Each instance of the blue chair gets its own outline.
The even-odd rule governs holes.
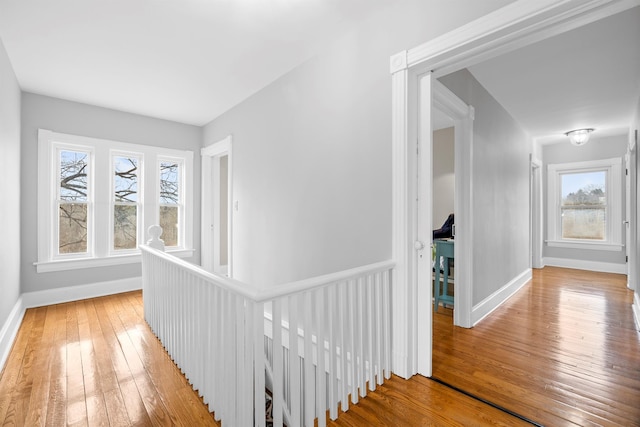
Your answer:
[[[448,295],[448,284],[450,267],[450,263],[454,258],[454,241],[452,240],[434,239],[435,251],[435,270],[434,293],[434,311],[437,312],[440,301],[445,305],[454,305],[454,297]],[[443,283],[441,288],[440,284],[440,278],[441,270],[440,262],[441,256],[443,260],[442,265]]]

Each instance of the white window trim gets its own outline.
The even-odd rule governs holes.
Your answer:
[[[168,159],[179,160],[183,165],[182,171],[183,231],[180,246],[167,248],[167,252],[182,257],[189,257],[194,253],[193,242],[193,152],[189,151],[128,143],[60,133],[44,129],[39,129],[38,138],[38,260],[34,264],[38,272],[59,271],[137,263],[141,261],[140,250],[112,251],[111,246],[113,221],[111,217],[113,182],[111,166],[113,156],[126,153],[138,156],[141,162],[141,172],[139,178],[140,197],[139,201],[140,211],[139,244],[144,243],[147,229],[150,225],[158,223],[159,199],[159,174],[158,169],[159,159]],[[57,168],[54,155],[58,147],[91,150],[91,176],[94,193],[92,203],[95,208],[93,214],[93,238],[88,249],[88,254],[56,256],[54,245],[57,241],[54,208],[57,195],[56,179],[52,179],[52,175]],[[148,184],[156,181],[151,192]],[[100,206],[108,206],[108,209],[100,209]],[[141,189],[145,184],[147,191]]]
[[[608,159],[558,164],[548,164],[547,169],[547,195],[547,246],[554,247],[611,251],[621,251],[623,247],[622,242],[622,191],[621,186],[622,174],[622,158],[612,158]],[[606,231],[607,241],[594,241],[575,239],[565,239],[561,237],[560,196],[560,174],[582,172],[607,170],[606,192],[607,196],[607,218]]]

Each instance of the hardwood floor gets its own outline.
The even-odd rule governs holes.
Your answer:
[[[452,327],[451,311],[440,308],[434,319],[433,376],[548,426],[640,426],[640,335],[635,328],[631,307],[633,293],[626,288],[626,276],[547,267],[541,270],[534,270],[533,280],[495,312],[472,329]]]
[[[0,425],[31,426],[94,426],[163,425],[202,426],[219,426],[184,377],[174,365],[144,321],[141,291],[27,310],[19,332],[0,379]]]
[[[450,310],[441,309],[434,316],[434,376],[547,426],[640,425],[640,334],[635,330],[630,307],[632,293],[626,289],[624,276],[548,268],[534,271],[533,280],[501,308],[470,330],[452,327]],[[135,292],[28,310],[0,380],[0,425],[30,426],[35,425],[155,425],[214,426],[218,425],[144,322],[141,293]],[[394,377],[340,416],[331,426],[516,426],[529,424],[427,378],[416,376],[407,381]]]

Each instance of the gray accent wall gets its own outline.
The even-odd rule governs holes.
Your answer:
[[[106,267],[92,268],[57,272],[37,273],[33,264],[37,259],[37,199],[38,129],[41,128],[63,133],[131,143],[194,151],[194,245],[197,253],[189,261],[199,264],[200,244],[200,171],[201,167],[200,154],[202,131],[200,127],[176,123],[84,104],[28,93],[22,93],[22,164],[20,181],[22,194],[21,209],[21,266],[22,292],[40,291],[49,289],[125,279],[142,275],[140,263]]]
[[[0,330],[1,330],[20,295],[20,226],[21,222],[20,207],[21,194],[20,181],[21,162],[20,143],[20,124],[21,94],[19,85],[2,42],[0,40],[0,193],[2,200],[0,204],[0,270]]]
[[[233,196],[238,208],[234,212],[233,270],[235,279],[266,287],[389,259],[391,255],[391,81],[389,61],[391,55],[416,46],[505,5],[511,1],[458,1],[447,4],[414,0],[394,3],[387,9],[370,17],[346,35],[331,43],[323,52],[289,73],[207,125],[204,132],[204,142],[208,145],[233,134]]]
[[[546,241],[548,237],[546,228],[547,220],[547,192],[548,184],[547,165],[587,161],[622,157],[626,154],[628,142],[628,134],[623,134],[615,136],[599,137],[595,131],[589,142],[583,146],[574,146],[568,142],[545,145],[542,148],[543,173],[544,215],[545,230],[543,232]],[[543,247],[543,257],[547,257],[600,262],[626,265],[625,251],[607,251],[584,249],[577,249],[554,247],[550,247],[545,243]],[[625,177],[623,168],[621,183],[623,203],[621,211],[624,217],[625,209]],[[622,223],[618,224],[621,229],[623,245],[625,240],[625,232]]]
[[[532,139],[498,102],[484,88],[468,70],[464,69],[438,79],[466,103],[475,108],[475,119],[473,123],[472,164],[472,211],[471,215],[473,238],[472,286],[473,290],[472,303],[475,306],[529,269],[530,240],[529,231],[530,198],[529,191],[529,157],[532,150]]]

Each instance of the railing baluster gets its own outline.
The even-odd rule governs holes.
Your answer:
[[[254,401],[254,425],[257,427],[265,427],[265,362],[264,349],[262,343],[264,339],[264,303],[256,303],[254,306],[254,325],[253,329],[254,337]]]
[[[265,303],[272,303],[272,357],[274,426],[288,425],[313,426],[315,418],[319,427],[326,425],[327,411],[331,420],[337,419],[339,407],[344,411],[349,409],[349,393],[354,404],[390,376],[391,356],[390,304],[392,262],[382,263],[316,279],[311,279],[287,286],[289,290],[281,293],[246,291],[235,281],[207,273],[174,257],[143,246],[143,297],[146,321],[180,369],[214,414],[215,419],[226,425],[265,427]],[[299,329],[305,335],[300,345]],[[282,328],[288,322],[288,332]]]
[[[277,297],[272,304],[272,335],[273,345],[272,349],[273,357],[273,384],[272,399],[273,409],[272,414],[274,427],[281,427],[283,422],[283,385],[282,381],[283,375],[283,362],[282,339],[282,333],[281,300]]]
[[[313,326],[312,317],[312,293],[310,291],[305,293],[304,298],[303,320],[304,340],[304,403],[304,410],[305,426],[310,427],[314,425],[315,411],[314,376],[314,367],[312,337]]]
[[[337,419],[338,385],[337,365],[336,361],[337,353],[336,335],[335,331],[336,327],[336,318],[338,305],[336,295],[337,284],[333,284],[327,288],[327,301],[325,305],[327,308],[328,317],[329,369],[328,379],[329,383],[328,390],[328,396],[329,416],[331,420]]]
[[[289,358],[290,380],[290,399],[291,423],[295,426],[301,425],[301,374],[300,376],[301,367],[299,359],[298,336],[298,307],[301,302],[298,294],[288,296],[289,322]]]
[[[326,413],[325,408],[327,408],[326,397],[326,378],[325,339],[325,323],[326,319],[325,288],[317,289],[316,302],[316,350],[317,354],[316,377],[316,394],[318,425],[320,427],[326,427]]]

